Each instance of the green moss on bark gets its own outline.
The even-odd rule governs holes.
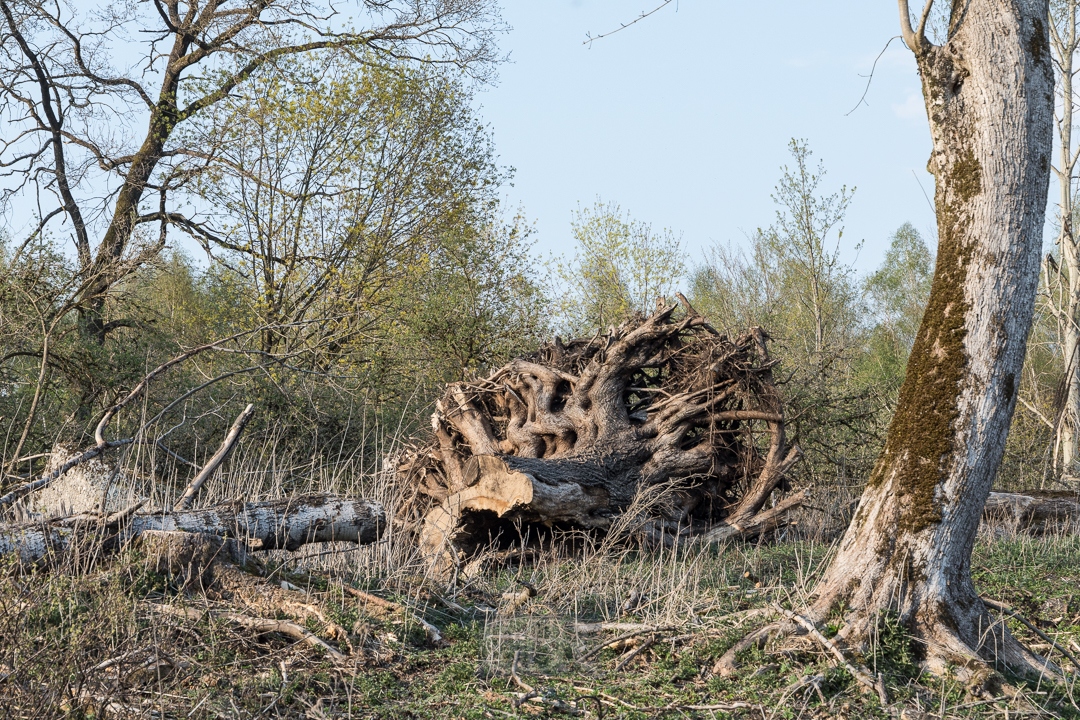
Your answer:
[[[870,480],[871,485],[877,486],[893,475],[900,508],[898,530],[916,533],[941,520],[941,500],[938,489],[950,469],[950,457],[954,449],[955,423],[959,416],[958,402],[967,372],[968,359],[964,345],[966,331],[964,323],[969,306],[963,294],[974,246],[962,227],[968,220],[967,205],[981,190],[981,166],[969,148],[954,163],[943,180],[945,191],[939,202],[938,215],[940,238],[935,276],[925,316],[912,350],[896,413],[889,430],[887,444]]]

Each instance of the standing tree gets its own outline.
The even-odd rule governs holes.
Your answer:
[[[60,303],[61,313],[78,315],[78,329],[87,353],[95,353],[115,330],[138,322],[132,318],[110,317],[110,302],[122,280],[159,255],[172,228],[201,238],[214,235],[215,226],[182,201],[194,167],[216,161],[216,148],[190,142],[183,129],[231,96],[255,75],[290,73],[288,59],[306,53],[367,55],[391,60],[450,64],[478,75],[488,71],[494,58],[493,36],[501,25],[491,0],[364,0],[358,9],[370,27],[356,30],[330,4],[300,0],[157,0],[135,3],[77,3],[0,0],[0,107],[7,129],[0,145],[0,200],[34,209],[35,217],[15,252],[42,235],[70,233],[77,265],[69,302]],[[107,387],[81,392],[79,417],[88,419],[92,403]]]
[[[1059,233],[1056,241],[1061,259],[1060,264],[1048,257],[1044,265],[1046,286],[1047,308],[1055,320],[1061,351],[1064,399],[1057,416],[1052,421],[1055,434],[1055,458],[1059,457],[1066,473],[1074,469],[1080,440],[1080,240],[1074,234],[1074,196],[1076,189],[1076,168],[1080,155],[1073,144],[1074,100],[1073,80],[1077,70],[1075,62],[1080,43],[1077,24],[1078,0],[1056,0],[1050,4],[1049,23],[1053,59],[1059,78],[1056,122],[1060,154],[1058,164],[1052,168],[1059,184]]]
[[[866,342],[867,350],[858,361],[860,371],[868,382],[886,394],[890,408],[895,405],[895,397],[904,378],[905,368],[924,313],[933,278],[934,256],[916,229],[906,221],[892,236],[889,249],[880,267],[864,281],[864,289],[872,324]]]
[[[886,444],[837,553],[815,589],[809,620],[822,621],[835,611],[841,615],[838,645],[865,650],[883,613],[893,610],[925,649],[925,667],[936,674],[952,671],[980,694],[995,677],[992,666],[1035,676],[1049,665],[1016,642],[1003,623],[990,617],[970,577],[970,558],[982,510],[1001,459],[1012,414],[1034,306],[1049,175],[1053,104],[1053,74],[1049,49],[1046,0],[980,0],[952,5],[947,42],[933,45],[923,32],[934,1],[929,1],[915,30],[905,0],[899,0],[903,37],[919,66],[933,144],[930,166],[936,178],[936,210],[939,239],[937,262],[928,306],[916,338]]]
[[[359,335],[372,335],[391,307],[397,284],[434,253],[441,237],[474,223],[496,205],[495,192],[506,175],[497,168],[488,132],[471,111],[469,91],[440,69],[388,62],[365,52],[331,59],[312,55],[280,61],[277,67],[254,73],[246,84],[191,124],[189,144],[215,149],[212,158],[194,172],[194,185],[219,231],[201,236],[203,247],[250,296],[251,315],[260,324],[276,327],[261,332],[261,350],[270,353],[322,346],[333,356],[343,356]],[[301,324],[313,318],[326,318],[317,323]]]
[[[669,228],[656,232],[649,223],[632,219],[628,211],[624,216],[618,204],[602,202],[598,199],[591,208],[578,208],[570,226],[579,251],[572,261],[559,260],[551,264],[553,279],[565,289],[556,304],[564,326],[573,334],[591,332],[593,328],[617,325],[635,313],[648,313],[666,301],[666,297],[675,291],[678,280],[684,270],[684,256],[679,240]]]
[[[785,401],[794,418],[790,427],[807,457],[798,472],[818,486],[835,484],[851,474],[866,476],[882,442],[869,399],[878,394],[855,377],[855,362],[863,344],[862,309],[854,269],[842,258],[842,224],[854,190],[844,187],[825,195],[822,187],[826,172],[822,162],[815,167],[807,143],[793,138],[789,144],[793,165],[786,166],[772,196],[777,207],[775,223],[750,235],[749,254],[718,245],[692,276],[692,303],[724,330],[757,325],[767,328],[781,349],[782,378],[786,378]]]

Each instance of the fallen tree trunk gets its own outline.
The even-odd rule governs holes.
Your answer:
[[[337,541],[367,544],[376,541],[385,526],[385,514],[379,503],[320,494],[313,494],[292,498],[254,503],[228,502],[197,510],[137,514],[129,511],[108,516],[89,513],[46,521],[0,525],[0,557],[16,555],[23,564],[63,558],[82,543],[89,543],[98,551],[115,550],[146,531],[180,531],[210,535],[238,541],[251,550],[296,549],[308,543]]]
[[[772,377],[765,332],[758,327],[735,339],[719,334],[680,296],[685,312],[676,317],[677,304],[661,308],[648,318],[639,316],[604,335],[545,344],[538,351],[515,360],[483,380],[450,384],[432,416],[433,438],[404,457],[397,472],[415,496],[404,512],[419,532],[421,549],[438,570],[445,572],[494,543],[510,544],[549,536],[552,529],[609,531],[630,513],[654,540],[711,533],[710,539],[761,533],[784,523],[783,510],[797,506],[803,495],[790,497],[779,511],[760,515],[774,490],[788,489],[787,473],[801,454],[787,444],[782,403]]]
[[[983,510],[983,522],[992,522],[1005,523],[1014,529],[1032,532],[1037,534],[1052,530],[1070,526],[1080,519],[1080,501],[1075,493],[1035,493],[1027,494],[991,492]]]

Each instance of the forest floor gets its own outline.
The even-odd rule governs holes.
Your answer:
[[[305,718],[478,718],[531,717],[648,718],[945,718],[1036,717],[1080,718],[1071,688],[1013,681],[1021,690],[1014,698],[993,700],[969,697],[960,682],[918,674],[918,648],[899,626],[883,617],[874,651],[864,664],[884,678],[888,703],[862,690],[822,647],[809,643],[751,649],[742,655],[737,673],[724,677],[713,670],[718,658],[777,604],[798,610],[831,553],[831,545],[788,536],[682,551],[579,547],[573,555],[552,551],[519,566],[491,563],[483,574],[441,583],[401,570],[381,576],[357,570],[356,551],[314,560],[282,555],[264,565],[262,581],[294,594],[299,604],[322,608],[325,618],[299,623],[344,654],[341,658],[285,635],[245,626],[224,610],[229,605],[215,589],[194,591],[153,572],[132,551],[81,570],[0,574],[0,717]],[[1074,679],[1077,668],[1046,640],[1080,656],[1080,537],[1070,533],[1036,537],[1006,532],[982,532],[973,557],[973,576],[983,595],[1008,605],[1043,634],[1010,615],[1009,628],[1033,649],[1051,655]],[[333,641],[331,625],[346,630]],[[383,606],[364,592],[392,601]],[[230,608],[248,618],[250,609]]]

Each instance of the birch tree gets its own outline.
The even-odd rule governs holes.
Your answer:
[[[1052,169],[1059,186],[1058,213],[1059,232],[1056,240],[1060,263],[1048,256],[1044,262],[1047,307],[1057,326],[1063,367],[1064,402],[1057,416],[1053,418],[1055,437],[1055,458],[1060,458],[1062,468],[1068,474],[1076,464],[1080,431],[1080,297],[1080,245],[1073,232],[1076,167],[1080,152],[1072,139],[1074,104],[1073,80],[1078,70],[1074,64],[1080,41],[1077,32],[1077,0],[1053,0],[1049,15],[1051,50],[1058,80],[1055,124],[1059,146],[1059,157]]]
[[[932,0],[913,25],[906,0],[899,0],[903,39],[918,62],[933,145],[929,166],[936,179],[935,201],[939,240],[934,280],[885,445],[852,522],[814,592],[804,620],[819,622],[831,617],[842,626],[835,640],[840,647],[866,651],[884,612],[894,612],[925,649],[925,668],[936,674],[954,673],[977,694],[995,691],[1002,680],[993,667],[1033,676],[1054,668],[1019,644],[1001,621],[990,616],[971,579],[970,559],[980,516],[1000,462],[1013,411],[1034,308],[1049,176],[1053,109],[1053,82],[1046,0],[977,0],[952,5],[946,41],[937,46],[924,35]]]

